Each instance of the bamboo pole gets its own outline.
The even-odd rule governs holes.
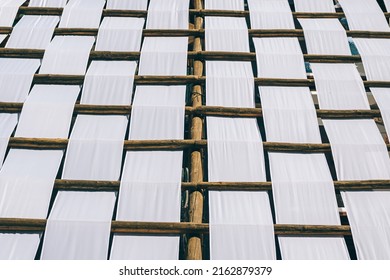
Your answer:
[[[167,235],[172,234],[182,234],[186,233],[205,234],[209,234],[209,225],[204,223],[182,223],[154,222],[139,222],[117,221],[111,221],[111,233],[132,234],[136,233],[149,234],[163,234]],[[307,235],[314,236],[318,235],[329,236],[336,236],[351,235],[350,226],[342,225],[336,225],[332,226],[328,225],[302,225],[274,224],[274,230],[276,235]],[[0,232],[44,232],[47,223],[47,219],[29,219],[7,218],[0,218]]]
[[[272,190],[272,182],[193,182],[182,182],[181,187],[182,191],[188,190],[195,191],[207,191],[211,190],[220,191],[268,191]],[[120,186],[120,181],[99,181],[77,180],[70,180],[59,179],[55,180],[54,189],[58,190],[69,191],[118,191]],[[358,191],[381,190],[390,190],[390,180],[370,180],[366,181],[334,181],[333,184],[336,191]]]
[[[195,149],[207,148],[207,140],[192,140],[128,140],[124,141],[124,150],[128,151],[131,150],[172,150]],[[8,146],[11,148],[26,149],[66,149],[69,139],[56,139],[32,138],[10,137]],[[330,144],[325,143],[321,144],[291,143],[263,142],[263,147],[265,151],[272,152],[277,152],[320,153],[330,152],[331,150]],[[389,151],[390,149],[390,144],[385,145]],[[200,169],[196,172],[200,173]],[[200,178],[199,174],[197,177]]]
[[[190,9],[188,13],[192,16],[216,16],[239,17],[249,17],[249,11],[236,11],[216,10],[194,9]],[[26,15],[55,15],[59,16],[62,15],[63,8],[32,7],[23,6],[19,8],[19,14]],[[342,18],[346,16],[343,12],[331,13],[300,12],[292,12],[293,17],[298,18]],[[104,9],[103,14],[104,17],[108,16],[123,17],[147,17],[147,11],[116,10]],[[386,18],[390,18],[390,13],[386,12],[384,14]]]
[[[202,224],[203,220],[203,210],[204,198],[200,189],[191,190],[189,205],[189,222],[195,224]],[[203,174],[202,155],[200,149],[191,151],[190,179],[191,183],[197,184],[203,182]],[[197,235],[189,235],[188,240],[186,260],[202,260],[202,243],[201,236]],[[194,115],[191,120],[191,139],[199,142],[202,138],[203,124],[202,119],[198,116]],[[192,107],[194,110],[202,106],[202,87],[199,85],[194,85],[192,91]],[[196,57],[193,63],[194,75],[198,76],[202,76],[203,72],[203,63]],[[200,36],[202,34],[196,34],[193,45],[193,49],[194,53],[202,51],[202,44]],[[194,22],[195,24],[194,28],[200,30],[203,25],[203,18],[197,15]],[[201,9],[203,5],[202,0],[194,0],[194,7],[197,9]]]
[[[253,117],[263,117],[263,112],[261,108],[247,108],[231,107],[209,106],[197,106],[199,107],[186,106],[185,111],[186,115],[201,116],[235,117],[240,117],[244,118]],[[74,111],[74,115],[82,114],[105,115],[127,115],[131,114],[132,106],[122,105],[97,105],[75,104]],[[380,118],[381,116],[380,110],[376,109],[368,110],[325,110],[317,109],[316,112],[318,117],[326,119],[347,119],[370,118]],[[20,113],[24,103],[14,102],[0,102],[0,113]],[[193,134],[197,136],[196,139],[201,139],[202,130],[200,126],[193,126]],[[196,95],[200,96],[198,91],[194,91]],[[201,87],[197,85],[197,90]]]

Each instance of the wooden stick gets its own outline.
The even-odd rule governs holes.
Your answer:
[[[272,190],[272,182],[182,182],[181,187],[183,191],[187,190],[196,191],[208,191],[212,190],[219,191],[268,191]],[[119,191],[120,185],[120,181],[98,181],[76,180],[72,180],[56,179],[53,189],[67,191]],[[334,181],[333,184],[336,191],[359,191],[382,190],[390,190],[390,180],[370,180],[366,181]],[[201,221],[197,222],[201,224]]]
[[[132,234],[136,233],[149,234],[182,234],[186,233],[209,234],[209,224],[201,223],[202,224],[192,223],[187,223],[145,222],[144,222],[111,221],[111,233]],[[298,225],[274,224],[274,230],[276,235],[317,235],[336,236],[351,235],[350,227],[345,225],[341,226],[337,225],[332,226],[326,225]],[[42,219],[27,219],[5,218],[0,218],[0,232],[44,232],[48,220]]]
[[[215,51],[189,51],[187,55],[188,59],[209,60],[256,61],[256,53],[252,52],[237,52]],[[304,54],[304,60],[308,62],[317,63],[356,63],[361,62],[361,57],[358,55],[320,55]],[[90,60],[139,60],[140,56],[140,52],[121,52],[99,51],[90,51]],[[0,48],[0,57],[23,58],[43,58],[44,50],[36,49],[22,49]]]
[[[202,116],[234,117],[241,117],[245,118],[256,117],[263,117],[263,112],[261,108],[247,108],[231,107],[209,106],[200,106],[196,107],[188,106],[184,108],[187,115]],[[75,115],[81,114],[104,115],[127,115],[131,114],[132,106],[128,105],[97,105],[75,104],[74,111]],[[328,119],[341,119],[348,118],[346,119],[373,118],[380,118],[381,116],[380,110],[376,109],[370,110],[325,110],[317,109],[316,112],[318,117]],[[24,103],[0,102],[0,113],[20,113]],[[202,127],[193,126],[192,131],[197,134],[197,139],[201,139],[202,131]],[[198,96],[199,92],[194,91]],[[199,121],[202,122],[201,118]],[[197,85],[196,87],[201,87]]]
[[[203,221],[203,212],[204,198],[201,190],[194,189],[190,191],[189,208],[189,222],[195,224],[201,224]],[[203,171],[202,154],[200,150],[192,150],[190,157],[191,162],[190,169],[190,177],[191,183],[201,183],[203,180]],[[188,235],[188,241],[186,259],[189,260],[202,260],[202,243],[201,236],[197,235]],[[191,119],[191,139],[195,141],[199,141],[202,139],[203,121],[199,116],[193,115]],[[194,85],[192,89],[192,109],[194,110],[202,106],[202,87],[199,85]],[[204,65],[200,59],[197,56],[193,63],[194,75],[199,76],[203,76],[203,69]],[[202,51],[202,44],[200,36],[203,34],[197,33],[195,36],[193,46],[193,51],[197,53]],[[195,19],[195,29],[200,30],[203,24],[203,18],[198,16]],[[194,0],[194,7],[201,10],[203,0]]]
[[[124,150],[128,151],[139,150],[173,150],[194,149],[207,148],[207,140],[126,140],[124,143]],[[68,143],[69,139],[55,139],[31,138],[11,137],[8,145],[10,148],[29,149],[65,149]],[[330,144],[314,144],[292,143],[262,142],[265,151],[272,152],[288,152],[311,153],[319,153],[330,152]],[[390,144],[387,144],[387,149],[390,150]]]
[[[215,10],[194,9],[190,9],[188,13],[192,16],[216,16],[239,17],[249,17],[249,11],[237,11]],[[55,15],[59,16],[62,15],[63,8],[57,8],[35,7],[26,7],[24,6],[19,8],[19,14],[34,15]],[[130,17],[147,17],[147,11],[116,10],[104,9],[103,12],[103,16]],[[296,18],[341,18],[345,17],[345,14],[341,12],[333,13],[324,13],[302,12],[293,12],[292,15]],[[390,18],[390,14],[386,12],[384,14],[386,18]]]

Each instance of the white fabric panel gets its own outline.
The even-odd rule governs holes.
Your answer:
[[[306,73],[302,50],[301,49],[297,38],[255,38],[253,39],[256,51],[256,55],[258,71],[258,77],[269,78],[288,78],[305,79],[307,78]]]
[[[210,229],[210,259],[215,260],[229,260],[234,259],[245,260],[276,259],[275,252],[273,222],[267,192],[223,192],[211,191],[209,195]]]
[[[315,108],[309,87],[259,87],[265,128],[268,143],[269,142],[309,143],[321,143],[321,138]]]
[[[70,260],[102,260],[107,259],[112,217],[116,198],[115,193],[103,192],[66,192],[62,191],[58,193],[51,212],[47,222],[43,246],[42,250],[41,259]]]
[[[6,35],[0,34],[0,45],[5,39],[5,37],[6,39],[8,35]]]
[[[234,10],[239,11],[237,10],[243,11],[244,9],[244,1],[242,0],[222,0],[224,1],[216,0],[205,0],[205,9],[216,10]]]
[[[369,103],[363,82],[357,69],[355,64],[333,64],[331,63],[327,64],[323,63],[319,64],[313,63],[311,66],[315,80],[316,89],[318,94],[319,104],[321,109],[335,109],[339,110],[360,109],[370,109]]]
[[[146,10],[147,8],[148,0],[108,0],[106,5],[106,9],[125,10]]]
[[[206,104],[209,106],[242,107],[255,108],[254,89],[254,80],[252,66],[250,62],[230,61],[206,61],[206,68],[207,75],[206,84]]]
[[[351,53],[345,29],[343,27],[338,19],[298,19],[303,29],[307,48],[309,54],[337,55],[351,55]],[[316,1],[310,0],[312,2]]]
[[[383,12],[379,6],[376,0],[338,0],[346,16],[350,30],[356,30],[379,31],[390,31],[389,24],[386,19]]]
[[[343,237],[324,237],[286,236],[282,236],[278,238],[282,255],[282,259],[287,260],[349,260],[348,250],[345,242]]]
[[[30,0],[29,5],[31,7],[65,7],[66,4],[68,0]]]
[[[99,29],[95,49],[97,51],[139,51],[141,46],[142,34],[143,27],[146,20],[142,18],[120,17],[105,17],[102,22]]]
[[[1,113],[0,116],[0,168],[2,166],[7,148],[9,140],[9,138],[14,130],[17,124],[18,120],[18,114],[9,114]]]
[[[390,46],[390,39],[354,39],[354,41],[358,50],[361,55],[366,75],[368,80],[390,81],[390,56],[389,52]]]
[[[335,164],[337,176],[339,180],[365,180],[386,179],[390,179],[390,161],[386,146],[382,137],[374,121],[375,120],[323,120],[324,125],[331,145],[333,157]]]
[[[66,6],[64,7],[59,26],[61,28],[98,28],[99,26],[104,6],[106,1],[104,0],[70,0]]]
[[[79,115],[77,118],[69,140],[62,177],[63,179],[86,180],[118,180],[120,175],[124,139],[128,120],[126,116],[103,116]]]
[[[384,1],[386,8],[387,12],[389,12],[390,10],[390,0],[384,0]]]
[[[94,37],[86,36],[55,36],[54,38],[45,51],[41,67],[39,73],[42,74],[63,74],[84,75],[86,70],[88,60],[90,51],[95,40]]]
[[[32,90],[25,103],[24,103],[19,122],[15,134],[16,137],[38,138],[66,138],[68,137],[74,106],[80,90],[80,86],[62,85],[36,85]]]
[[[214,192],[209,193],[210,225],[210,248],[211,259],[275,259],[273,224],[267,192]],[[208,176],[210,182],[228,181],[243,182],[253,181],[257,182],[266,180],[264,162],[262,142],[258,127],[255,119],[207,117],[208,157]]]
[[[138,75],[186,75],[187,71],[187,53],[188,37],[146,37],[144,41],[141,52],[140,59],[139,70]]]
[[[31,218],[42,219],[46,218],[55,178],[63,155],[63,151],[43,150],[33,150],[11,149],[0,172],[0,217],[19,218]]]
[[[148,15],[146,25],[146,29],[188,29],[189,17],[189,0],[163,0],[165,1],[157,0],[150,0],[148,11]]]
[[[280,224],[298,224],[321,225],[340,225],[340,221],[333,182],[327,162],[324,154],[307,154],[269,153],[270,163],[270,169],[272,180],[272,186],[275,205],[276,222]]]
[[[205,45],[206,51],[226,51],[245,52],[249,52],[249,45],[248,28],[246,23],[245,18],[223,17],[205,17]]]
[[[335,12],[334,1],[332,0],[294,0],[295,10],[297,12]]]
[[[24,0],[2,0],[0,3],[0,26],[3,27],[12,27],[16,16],[20,6],[26,1]]]
[[[367,191],[363,191],[359,192],[342,192],[342,197],[347,211],[358,259],[363,260],[389,260],[390,258],[390,202],[390,192],[386,191],[375,191],[371,192]]]
[[[115,235],[113,240],[111,254],[109,259],[113,260],[178,260],[179,244],[180,237],[164,236],[143,236],[133,235],[129,236],[121,235]]]
[[[40,65],[40,61],[37,59],[27,59],[5,58],[0,58],[0,102],[23,102],[26,98],[30,89],[33,79],[35,73]]]
[[[137,151],[135,152],[127,152],[126,158],[122,175],[120,194],[118,205],[117,220],[124,220],[164,222],[180,222],[180,193],[181,175],[182,159],[183,151]]]
[[[85,76],[84,84],[80,104],[106,105],[130,105],[132,97],[134,79],[137,63],[133,61],[92,61]]]
[[[45,49],[51,41],[55,28],[59,21],[59,17],[55,16],[23,16],[13,29],[9,39],[6,45],[7,48],[15,48],[38,49]]]
[[[132,110],[130,126],[129,139],[136,140],[144,140],[183,139],[184,135],[185,102],[186,86],[138,86],[136,90]]]
[[[36,254],[39,245],[40,239],[39,234],[0,234],[0,248],[1,246],[0,255],[0,260],[33,260]]]
[[[371,91],[380,110],[382,118],[383,119],[387,134],[387,135],[390,139],[390,89],[388,88],[370,88]]]
[[[295,26],[293,18],[292,13],[288,0],[248,0],[249,11],[250,13],[251,29],[295,29]]]
[[[119,199],[118,203],[117,220],[149,221],[162,222],[180,222],[181,173],[183,151],[138,151],[136,152],[127,152],[121,182]],[[129,235],[125,236],[117,235],[114,238],[111,254],[111,259],[145,259],[150,260],[155,259],[159,259],[163,260],[167,259],[174,260],[178,258],[179,250],[179,236],[139,236]]]

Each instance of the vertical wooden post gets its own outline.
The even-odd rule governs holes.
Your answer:
[[[189,219],[191,223],[202,223],[203,213],[203,195],[200,191],[195,191],[190,194],[189,215]],[[191,154],[191,169],[190,174],[191,182],[198,183],[203,181],[203,177],[202,156],[200,151],[193,151]],[[187,260],[202,260],[202,253],[201,238],[197,236],[193,236],[189,238],[188,243]],[[202,119],[196,116],[192,118],[191,129],[191,139],[198,140],[202,139],[203,123]],[[196,85],[193,87],[192,98],[192,105],[194,108],[202,106],[202,89],[200,85]],[[194,75],[198,76],[202,76],[203,72],[203,65],[202,61],[196,60],[194,62]],[[193,51],[202,51],[201,37],[195,37],[194,42]],[[203,24],[203,17],[195,17],[195,29],[201,29]],[[194,5],[195,9],[202,9],[202,4],[203,0],[194,0]]]

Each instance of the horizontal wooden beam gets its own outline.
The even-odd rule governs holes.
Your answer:
[[[272,190],[272,182],[204,182],[200,183],[186,182],[182,182],[182,191],[188,190],[193,191],[208,191],[212,190],[217,191],[268,191]],[[56,179],[53,189],[67,191],[119,191],[120,185],[120,181],[98,181],[76,180],[72,180]],[[336,191],[357,191],[380,190],[390,190],[390,180],[371,180],[367,181],[334,181],[333,183]]]
[[[175,150],[207,148],[207,140],[124,140],[124,150],[128,151],[141,150]],[[8,144],[9,148],[24,149],[66,149],[69,139],[57,139],[33,138],[11,137]],[[313,144],[291,143],[267,142],[263,142],[264,150],[270,152],[288,152],[311,153],[319,153],[330,152],[331,144]],[[390,144],[387,144],[387,149],[390,150]]]
[[[142,37],[183,37],[188,36],[205,37],[205,29],[144,29],[142,33]],[[249,29],[248,33],[250,37],[258,38],[261,37],[291,37],[304,38],[304,30],[300,29]],[[67,35],[78,36],[97,36],[99,29],[97,28],[56,28],[54,31],[54,35],[61,36]],[[353,31],[347,30],[345,34],[349,37],[360,38],[390,38],[390,32],[378,31]],[[10,34],[14,28],[11,27],[0,27],[0,34]]]
[[[252,52],[237,52],[215,51],[189,51],[187,54],[188,59],[207,60],[222,60],[245,61],[256,61],[256,53]],[[358,55],[322,55],[304,54],[304,60],[308,62],[317,63],[356,63],[361,62],[361,57]],[[140,52],[121,52],[99,51],[90,51],[90,60],[139,60],[140,56]],[[44,50],[36,49],[24,49],[4,48],[0,48],[0,57],[23,58],[43,58]]]
[[[111,233],[130,234],[189,234],[209,234],[209,224],[203,223],[202,224],[182,222],[183,223],[145,222],[144,222],[111,221]],[[336,225],[332,226],[326,225],[298,225],[274,224],[274,230],[276,235],[317,235],[336,236],[351,235],[351,231],[349,226],[341,225]],[[24,219],[0,218],[0,232],[25,232],[23,233],[41,232],[45,231],[47,220],[43,219]]]
[[[241,117],[245,118],[252,117],[263,117],[263,112],[261,108],[245,108],[231,107],[209,106],[200,106],[195,108],[188,105],[185,109],[186,115],[212,116],[225,117]],[[105,115],[127,115],[131,114],[132,106],[128,105],[97,105],[75,104],[74,111],[74,115],[82,114]],[[325,110],[317,109],[316,112],[318,117],[326,119],[342,119],[346,118],[350,119],[353,118],[357,119],[364,118],[380,118],[381,116],[380,110],[376,109],[370,110]],[[23,107],[23,103],[0,102],[0,113],[20,113]]]
[[[240,17],[249,17],[249,11],[235,11],[217,10],[195,9],[190,9],[188,13],[192,16],[217,16]],[[64,8],[30,7],[23,6],[19,8],[19,14],[32,15],[54,15],[61,16]],[[120,10],[119,10],[103,9],[103,16],[128,17],[147,17],[147,11]],[[342,18],[346,16],[343,12],[331,13],[301,12],[291,12],[295,18]],[[390,13],[385,12],[384,14],[386,18],[390,17]]]

